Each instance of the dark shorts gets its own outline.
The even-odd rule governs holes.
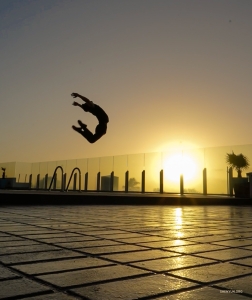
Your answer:
[[[99,123],[96,127],[95,131],[95,135],[100,136],[104,135],[105,133],[106,135],[107,127],[107,123]]]

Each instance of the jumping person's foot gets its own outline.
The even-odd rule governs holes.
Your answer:
[[[84,129],[88,126],[86,124],[82,123],[82,121],[78,120],[78,124],[80,125],[82,129]]]
[[[82,128],[77,127],[73,125],[72,127],[73,129],[74,130],[80,133],[82,132]]]

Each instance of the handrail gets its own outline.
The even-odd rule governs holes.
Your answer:
[[[50,191],[51,189],[52,184],[54,179],[55,179],[57,170],[60,169],[61,169],[62,173],[62,178],[61,187],[61,191],[64,191],[64,183],[63,168],[61,166],[57,166],[55,169],[51,182],[48,190]]]
[[[65,191],[68,191],[69,186],[73,175],[75,170],[79,171],[79,192],[81,192],[81,172],[79,168],[77,167],[75,167],[72,171],[70,177]]]

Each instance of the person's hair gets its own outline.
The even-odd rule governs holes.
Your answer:
[[[82,104],[82,107],[86,113],[87,112],[89,111],[89,105],[87,103],[83,103],[85,104]]]

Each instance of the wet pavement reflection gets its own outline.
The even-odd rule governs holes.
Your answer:
[[[130,206],[71,206],[16,206],[0,208],[0,299],[89,299],[93,300],[134,299],[247,299],[252,298],[251,280],[252,276],[252,207],[246,206]]]

